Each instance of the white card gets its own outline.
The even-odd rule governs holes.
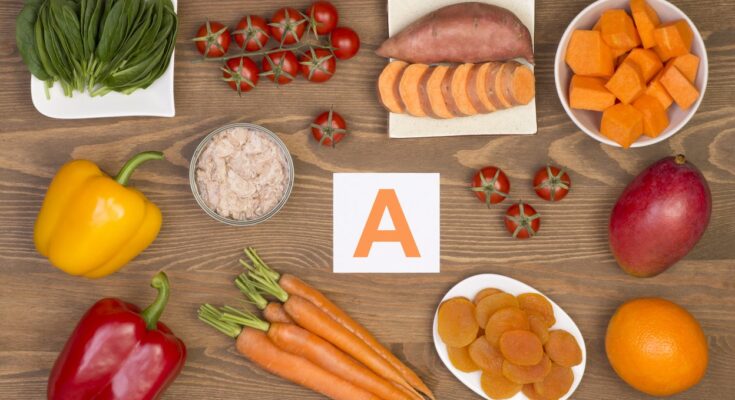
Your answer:
[[[440,175],[436,173],[335,173],[333,179],[333,272],[339,273],[440,273]]]

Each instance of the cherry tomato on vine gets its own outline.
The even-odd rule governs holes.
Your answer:
[[[287,51],[280,51],[264,56],[262,62],[262,71],[261,75],[265,76],[272,81],[280,85],[287,84],[293,80],[300,70],[298,61],[293,52],[285,50]]]
[[[562,169],[549,165],[538,170],[533,181],[534,188],[538,196],[547,201],[560,201],[567,195],[571,187],[571,181],[569,175],[562,167]]]
[[[505,224],[507,229],[515,239],[526,239],[535,236],[540,229],[541,221],[541,217],[532,206],[521,202],[514,204],[507,209],[505,219]]]
[[[270,23],[272,34],[275,40],[279,41],[281,45],[287,45],[297,43],[302,37],[307,25],[307,21],[299,11],[290,7],[285,7],[276,11],[271,19],[271,23]]]
[[[316,1],[306,10],[306,14],[309,19],[309,29],[313,31],[317,35],[323,35],[332,32],[337,25],[339,18],[338,12],[334,5],[327,1]]]
[[[329,50],[310,48],[308,52],[299,57],[299,61],[301,65],[301,71],[306,78],[311,82],[320,83],[329,80],[334,74],[336,70],[336,60]]]
[[[481,169],[474,175],[471,188],[479,200],[487,204],[488,208],[493,204],[501,203],[509,195],[510,187],[510,183],[505,173],[499,168],[493,166],[489,166]]]
[[[346,134],[346,122],[339,114],[330,109],[330,110],[319,115],[311,125],[312,136],[323,146],[329,146],[333,147],[343,139]]]
[[[330,39],[330,43],[334,49],[333,51],[336,57],[341,60],[350,59],[356,55],[360,47],[360,41],[359,37],[355,31],[346,27],[337,27],[331,32]]]
[[[227,53],[231,41],[231,37],[227,27],[220,23],[208,21],[200,27],[197,32],[197,36],[193,39],[200,54],[204,55],[206,57],[220,57]]]
[[[246,15],[240,20],[232,34],[239,47],[247,51],[256,51],[262,49],[269,39],[271,34],[271,29],[267,22],[263,17],[256,15]]]
[[[228,85],[240,95],[251,90],[257,85],[259,78],[259,73],[257,65],[250,58],[244,57],[239,57],[227,61],[222,69],[223,71],[223,80],[228,83]]]

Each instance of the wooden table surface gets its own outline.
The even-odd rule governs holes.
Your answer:
[[[619,380],[604,357],[604,336],[607,323],[616,307],[630,298],[659,295],[684,306],[699,320],[708,338],[711,358],[707,375],[700,384],[677,399],[726,399],[735,393],[735,111],[733,104],[735,59],[734,8],[731,0],[674,1],[690,16],[704,36],[709,56],[709,83],[702,106],[688,125],[670,140],[641,149],[625,150],[599,144],[578,130],[564,112],[553,87],[553,58],[563,29],[589,1],[536,2],[538,135],[388,140],[385,111],[377,104],[374,83],[385,61],[372,53],[387,35],[386,2],[377,0],[336,1],[343,23],[359,31],[363,48],[355,59],[339,63],[337,76],[322,86],[301,82],[278,88],[266,83],[240,98],[222,84],[217,66],[190,62],[197,57],[189,39],[206,17],[233,25],[243,13],[271,14],[280,5],[306,6],[308,0],[272,2],[179,0],[180,34],[176,51],[176,118],[125,118],[67,121],[49,119],[36,112],[30,101],[28,76],[12,37],[22,0],[3,0],[0,4],[0,31],[6,39],[0,46],[0,279],[0,399],[37,399],[43,397],[50,368],[80,316],[99,298],[113,295],[144,306],[155,296],[147,282],[158,269],[168,272],[174,291],[163,319],[187,344],[189,354],[185,369],[164,397],[168,399],[318,399],[316,395],[262,372],[237,354],[231,340],[198,322],[195,311],[202,302],[235,303],[240,297],[231,282],[241,270],[237,262],[243,246],[253,246],[277,269],[298,274],[327,293],[419,373],[442,400],[477,398],[452,376],[436,356],[430,326],[437,302],[455,282],[477,273],[498,273],[519,279],[541,290],[565,309],[582,329],[588,354],[586,373],[574,399],[646,398]],[[133,153],[154,149],[164,150],[167,161],[148,164],[133,175],[133,183],[162,208],[164,219],[163,229],[152,247],[117,274],[95,281],[68,276],[54,268],[33,249],[32,228],[49,180],[63,163],[75,157],[96,160],[106,171],[114,171]],[[331,273],[332,237],[331,176],[334,172],[441,172],[441,275],[336,275]],[[708,179],[713,196],[713,218],[702,240],[682,262],[657,278],[639,279],[627,275],[617,267],[607,247],[607,216],[619,192],[639,171],[659,158],[683,151]],[[278,133],[292,153],[297,173],[294,190],[286,207],[272,220],[251,228],[228,227],[211,219],[195,204],[188,183],[188,161],[201,137],[222,124],[245,121],[261,124]],[[464,189],[474,170],[487,164],[501,166],[513,181],[513,195],[532,201],[545,217],[539,237],[526,241],[511,240],[502,227],[503,206],[488,210]],[[569,197],[555,206],[536,200],[529,182],[534,171],[549,161],[568,167],[575,186]],[[332,105],[347,118],[351,134],[336,150],[321,148],[311,139],[307,129],[312,117]]]

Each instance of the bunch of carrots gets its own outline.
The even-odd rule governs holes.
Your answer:
[[[228,306],[218,308],[206,303],[199,308],[199,319],[236,340],[236,348],[242,355],[269,372],[336,400],[421,400],[426,396],[434,400],[433,394],[418,376],[388,350],[365,328],[354,320],[318,290],[292,275],[282,275],[267,266],[252,248],[244,250],[251,263],[239,260],[246,270],[235,279],[236,286],[263,314],[265,321],[251,312]],[[265,296],[276,298],[276,302],[269,302]]]

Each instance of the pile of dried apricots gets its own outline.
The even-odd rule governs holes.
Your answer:
[[[487,288],[479,292],[472,301],[463,297],[455,297],[442,302],[438,312],[438,331],[442,341],[446,344],[450,360],[457,369],[464,372],[482,371],[481,382],[483,391],[492,399],[507,399],[522,391],[531,400],[555,400],[564,396],[572,386],[574,379],[572,367],[582,362],[582,351],[574,336],[565,330],[549,330],[556,322],[552,305],[544,296],[536,293],[524,293],[517,297],[495,288]]]

